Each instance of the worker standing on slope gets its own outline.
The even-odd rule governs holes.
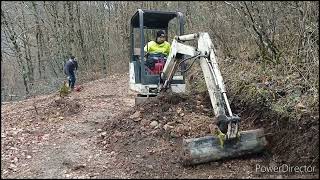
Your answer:
[[[64,72],[67,76],[69,84],[69,86],[71,89],[71,91],[73,91],[75,84],[76,81],[75,72],[78,68],[78,64],[75,58],[75,56],[71,55],[70,58],[65,64],[64,68]]]

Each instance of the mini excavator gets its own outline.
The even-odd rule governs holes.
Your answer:
[[[196,61],[198,61],[202,70],[215,116],[215,120],[217,127],[215,132],[207,136],[198,138],[184,139],[181,148],[181,163],[185,165],[192,165],[232,158],[255,153],[259,153],[263,151],[267,144],[263,129],[259,129],[244,131],[239,131],[240,121],[240,117],[232,113],[228,100],[222,76],[219,69],[214,46],[207,32],[201,32],[190,34],[184,34],[183,30],[184,21],[182,12],[169,12],[146,10],[138,9],[131,19],[131,60],[129,65],[130,77],[130,89],[137,92],[136,105],[147,100],[151,97],[156,96],[161,93],[165,93],[168,89],[176,93],[181,93],[185,92],[185,73],[192,65]],[[155,66],[160,68],[151,69],[146,66],[146,58],[143,46],[146,44],[144,30],[164,29],[167,33],[169,24],[175,18],[178,23],[178,27],[177,35],[173,37],[170,53],[164,61],[155,63]],[[198,47],[195,47],[185,44],[189,41],[196,41]],[[189,67],[186,67],[186,61],[191,61]],[[140,38],[140,42],[135,41],[137,38],[136,33]]]

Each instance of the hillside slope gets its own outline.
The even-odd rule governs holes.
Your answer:
[[[282,178],[291,177],[295,178],[304,177],[319,178],[319,173],[292,173],[288,174],[278,173],[266,173],[256,167],[271,166],[275,163],[274,155],[267,152],[259,155],[189,167],[182,167],[178,160],[179,144],[183,137],[208,135],[208,126],[213,116],[205,96],[198,94],[193,97],[186,95],[175,95],[161,96],[156,100],[138,107],[134,107],[134,95],[128,92],[128,75],[117,75],[83,84],[81,92],[73,92],[68,97],[60,98],[58,93],[37,97],[23,101],[7,103],[3,104],[1,110],[1,178],[8,178],[254,178]]]

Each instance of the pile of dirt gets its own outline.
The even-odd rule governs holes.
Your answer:
[[[205,94],[195,94],[190,97],[190,95],[182,94],[178,94],[172,93],[170,94],[160,95],[156,98],[148,102],[146,102],[137,106],[125,116],[129,120],[140,123],[142,129],[151,130],[151,132],[165,138],[175,138],[180,137],[189,138],[200,137],[206,135],[210,133],[209,125],[216,124],[213,115],[212,108],[208,105],[207,101],[211,102]]]
[[[99,144],[110,153],[117,153],[120,160],[122,156],[123,165],[127,166],[128,173],[133,174],[139,178],[154,177],[163,174],[160,178],[199,177],[203,177],[194,175],[198,173],[197,168],[212,168],[221,165],[221,162],[213,162],[206,165],[201,165],[190,167],[183,167],[180,160],[181,144],[183,139],[194,138],[212,134],[212,127],[216,124],[212,110],[210,99],[208,93],[202,92],[203,93],[181,94],[170,94],[160,95],[154,99],[139,105],[131,110],[126,112],[104,126],[104,132],[99,135]],[[241,115],[241,122],[240,131],[245,130],[256,129],[263,126],[266,130],[266,135],[269,145],[264,153],[248,157],[244,157],[245,161],[241,161],[242,157],[223,163],[226,165],[237,162],[237,166],[244,168],[249,168],[247,175],[234,174],[234,177],[251,177],[254,172],[253,164],[258,162],[269,163],[283,163],[288,162],[288,157],[280,153],[281,143],[274,140],[279,140],[270,127],[266,127],[269,121],[259,118],[265,118],[262,112],[254,111],[260,108],[248,109],[241,107],[232,107],[237,115]],[[146,167],[135,160],[136,158],[145,159],[149,163]],[[268,175],[255,174],[254,177],[272,177]],[[127,158],[132,159],[132,164],[126,164]],[[221,174],[216,176],[208,176],[211,177],[221,177]],[[191,171],[190,176],[185,174]],[[138,168],[140,172],[135,172]],[[160,170],[158,166],[162,166]]]
[[[207,173],[202,173],[206,170],[201,170],[201,168],[207,169],[211,166],[218,167],[222,170],[221,162],[213,162],[206,165],[202,165],[190,167],[184,167],[181,163],[180,159],[181,146],[183,138],[194,138],[209,135],[211,132],[211,128],[215,123],[209,96],[205,93],[194,94],[190,95],[173,93],[173,94],[160,95],[156,98],[138,106],[107,123],[105,125],[99,136],[98,144],[105,150],[112,154],[117,154],[117,158],[122,162],[121,165],[127,167],[127,173],[131,174],[135,177],[145,178],[150,177],[168,178],[203,177],[221,177],[221,173]],[[241,164],[241,160],[237,159],[229,161],[229,163],[237,163]],[[242,176],[249,177],[246,175],[233,174],[232,178]],[[252,165],[248,164],[240,167],[245,168]],[[129,157],[132,163],[127,163]],[[254,156],[251,156],[252,160],[255,160]],[[142,164],[142,160],[147,161]],[[258,157],[262,159],[266,157]]]
[[[82,106],[80,103],[79,99],[75,99],[70,97],[64,97],[56,96],[56,97],[49,101],[45,108],[44,115],[49,116],[53,115],[58,114],[61,116],[68,116],[76,114],[80,112],[82,108]]]

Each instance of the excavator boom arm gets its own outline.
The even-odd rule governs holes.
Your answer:
[[[168,57],[162,73],[161,78],[164,83],[160,86],[160,90],[167,89],[173,76],[177,70],[179,65],[182,60],[180,55],[187,55],[195,58],[199,58],[200,65],[203,73],[209,94],[214,113],[218,121],[218,125],[220,130],[226,135],[228,140],[236,137],[238,132],[238,126],[240,118],[233,115],[227,98],[224,83],[218,65],[214,51],[214,47],[208,33],[201,32],[199,33],[191,34],[180,36],[176,36],[173,41],[171,47],[171,51]],[[183,44],[181,41],[186,41],[195,40],[198,39],[198,48]],[[228,117],[226,114],[226,109],[228,113]]]

